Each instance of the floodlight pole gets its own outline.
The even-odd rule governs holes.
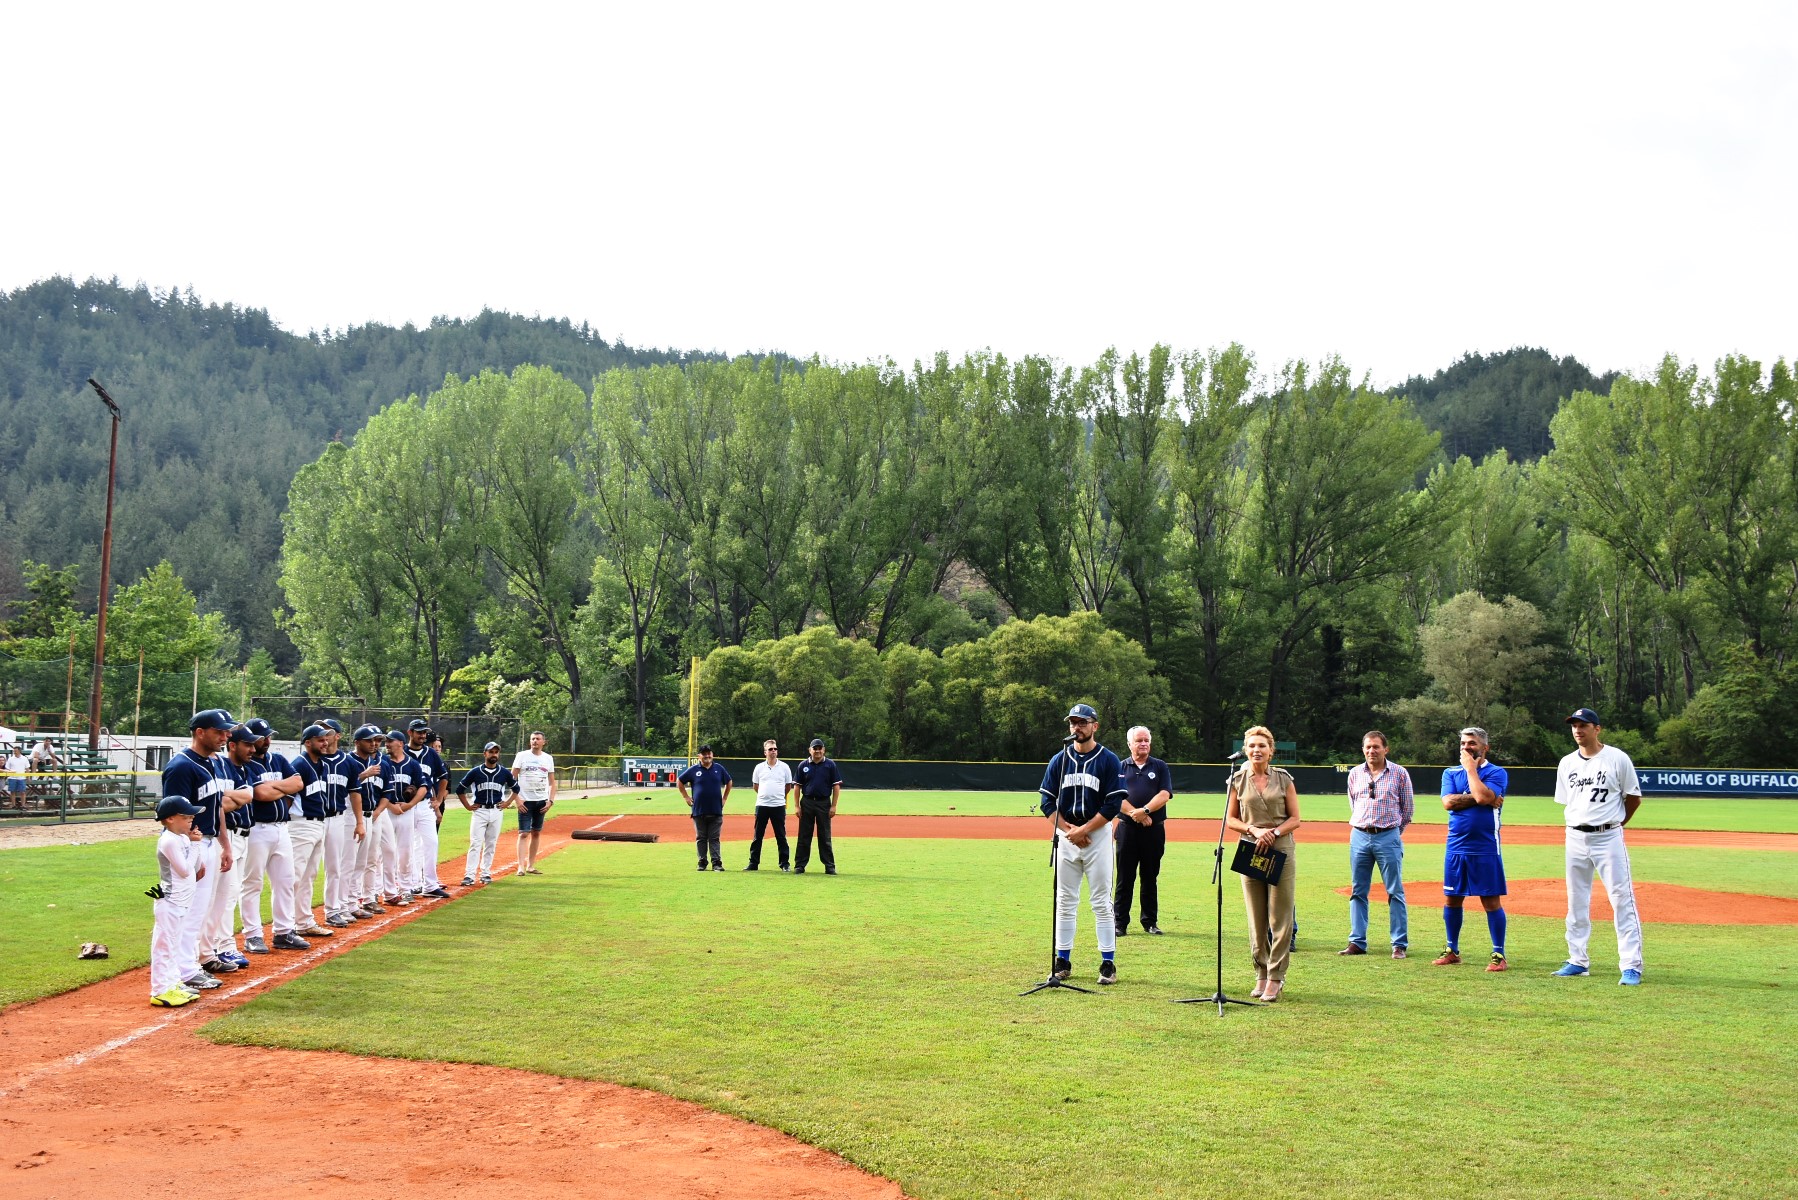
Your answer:
[[[110,411],[111,425],[106,509],[101,552],[95,661],[90,697],[88,743],[90,753],[98,751],[103,687],[103,668],[109,592],[114,490],[116,481],[116,457],[119,425],[122,417],[121,409],[98,381],[91,377],[87,381]]]

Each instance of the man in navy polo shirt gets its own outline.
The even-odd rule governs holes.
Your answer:
[[[712,871],[722,871],[721,840],[724,806],[733,785],[732,778],[724,767],[714,761],[713,746],[704,743],[698,748],[699,762],[690,766],[676,778],[682,799],[688,803],[695,826],[699,871],[706,871],[708,852]]]
[[[826,756],[824,742],[817,737],[810,742],[808,759],[798,765],[796,774],[799,793],[798,841],[794,864],[794,874],[804,873],[809,860],[814,827],[817,832],[819,855],[827,875],[836,875],[836,870],[831,833],[831,820],[836,815],[842,780],[837,764]]]
[[[1145,932],[1158,936],[1158,876],[1166,845],[1165,810],[1174,792],[1171,770],[1165,762],[1151,755],[1152,735],[1145,726],[1132,726],[1126,740],[1132,754],[1121,763],[1120,776],[1126,789],[1117,823],[1116,882],[1114,918],[1118,937],[1127,935],[1138,870],[1141,877],[1140,919]]]

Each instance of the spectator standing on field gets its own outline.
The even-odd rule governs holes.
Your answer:
[[[529,749],[517,753],[511,770],[518,784],[520,797],[517,854],[519,875],[541,875],[536,863],[540,845],[540,837],[548,811],[555,801],[557,787],[553,757],[545,752],[546,737],[541,731],[533,731],[529,737]]]
[[[699,761],[689,767],[677,777],[677,785],[684,801],[688,804],[695,827],[698,870],[706,871],[709,856],[711,871],[722,871],[721,840],[724,806],[733,787],[732,778],[722,764],[715,763],[713,747],[708,743],[698,747]]]
[[[831,822],[837,811],[842,779],[837,763],[827,757],[823,740],[815,737],[810,743],[807,761],[800,763],[796,787],[799,811],[797,852],[794,863],[794,873],[804,873],[809,861],[814,828],[817,834],[819,855],[828,876],[837,874],[831,834]]]
[[[786,834],[787,797],[794,787],[791,771],[778,757],[778,744],[773,738],[764,743],[765,761],[755,767],[751,779],[757,791],[754,828],[749,861],[744,871],[758,871],[764,834],[769,826],[773,826],[778,848],[780,871],[790,871],[789,845]]]
[[[8,745],[3,767],[6,777],[7,791],[12,798],[14,806],[22,807],[27,787],[26,773],[30,768],[30,761],[20,753],[16,745]]]
[[[1116,877],[1113,914],[1117,935],[1126,937],[1139,870],[1141,882],[1139,918],[1146,933],[1159,936],[1158,876],[1166,845],[1165,810],[1173,795],[1172,771],[1164,761],[1151,756],[1152,735],[1146,726],[1133,726],[1125,736],[1131,755],[1121,762],[1120,779],[1126,790],[1115,825],[1116,849]]]
[[[1373,871],[1377,864],[1388,896],[1390,950],[1394,959],[1405,959],[1408,951],[1408,911],[1402,876],[1403,833],[1414,818],[1414,792],[1407,768],[1387,761],[1387,737],[1379,730],[1369,730],[1362,739],[1364,762],[1350,771],[1347,784],[1351,807],[1350,858],[1351,862],[1350,931],[1347,946],[1337,954],[1351,956],[1366,954],[1369,919],[1369,896]]]

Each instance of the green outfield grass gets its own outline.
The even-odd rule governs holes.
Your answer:
[[[1646,802],[1630,827],[1798,833],[1798,799],[1656,799]],[[1015,816],[1037,814],[1037,793],[876,790],[844,790],[839,811],[846,814]],[[688,812],[674,788],[648,790],[628,789],[595,793],[591,802],[603,810],[671,814]],[[1506,823],[1563,826],[1563,810],[1548,797],[1515,796],[1508,799],[1504,810]],[[1346,821],[1350,813],[1345,795],[1301,795],[1301,813],[1309,820]],[[1224,797],[1219,793],[1180,793],[1169,810],[1179,817],[1217,819]],[[1447,824],[1438,797],[1419,797],[1414,814],[1418,823]],[[737,791],[727,806],[728,813],[752,812],[753,795]]]
[[[1213,1008],[1167,1003],[1212,990],[1212,904],[1207,846],[1174,844],[1163,877],[1164,938],[1135,935],[1120,943],[1121,986],[1094,994],[1015,995],[1046,969],[1047,847],[1021,842],[845,839],[840,877],[693,873],[685,845],[578,844],[548,859],[543,878],[503,880],[271,992],[204,1029],[215,1040],[505,1065],[648,1087],[759,1121],[840,1153],[920,1197],[1253,1196],[1789,1196],[1798,1134],[1798,1007],[1790,1003],[1798,928],[1650,925],[1646,986],[1618,989],[1612,929],[1597,926],[1593,977],[1552,979],[1564,949],[1560,920],[1512,918],[1510,973],[1484,973],[1485,922],[1469,917],[1459,969],[1429,965],[1443,935],[1436,909],[1413,910],[1413,959],[1336,958],[1346,927],[1344,847],[1299,847],[1301,941],[1281,1004],[1218,1019]],[[1789,853],[1656,849],[1636,853],[1637,878],[1733,890],[1794,892],[1798,878]],[[1225,986],[1242,996],[1251,982],[1239,893],[1232,877],[1225,890]],[[1512,879],[1560,876],[1560,850],[1516,846],[1506,856]],[[1085,910],[1074,959],[1082,981],[1097,969],[1090,912]],[[347,1008],[407,1018],[345,1023]],[[1420,851],[1411,877],[1439,876]]]

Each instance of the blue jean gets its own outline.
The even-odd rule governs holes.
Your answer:
[[[1374,868],[1377,863],[1388,895],[1390,938],[1392,947],[1408,946],[1408,913],[1402,878],[1403,846],[1401,829],[1394,828],[1378,834],[1369,834],[1357,829],[1351,830],[1350,848],[1352,887],[1349,907],[1351,926],[1349,937],[1350,943],[1365,949],[1369,919],[1368,897]]]

